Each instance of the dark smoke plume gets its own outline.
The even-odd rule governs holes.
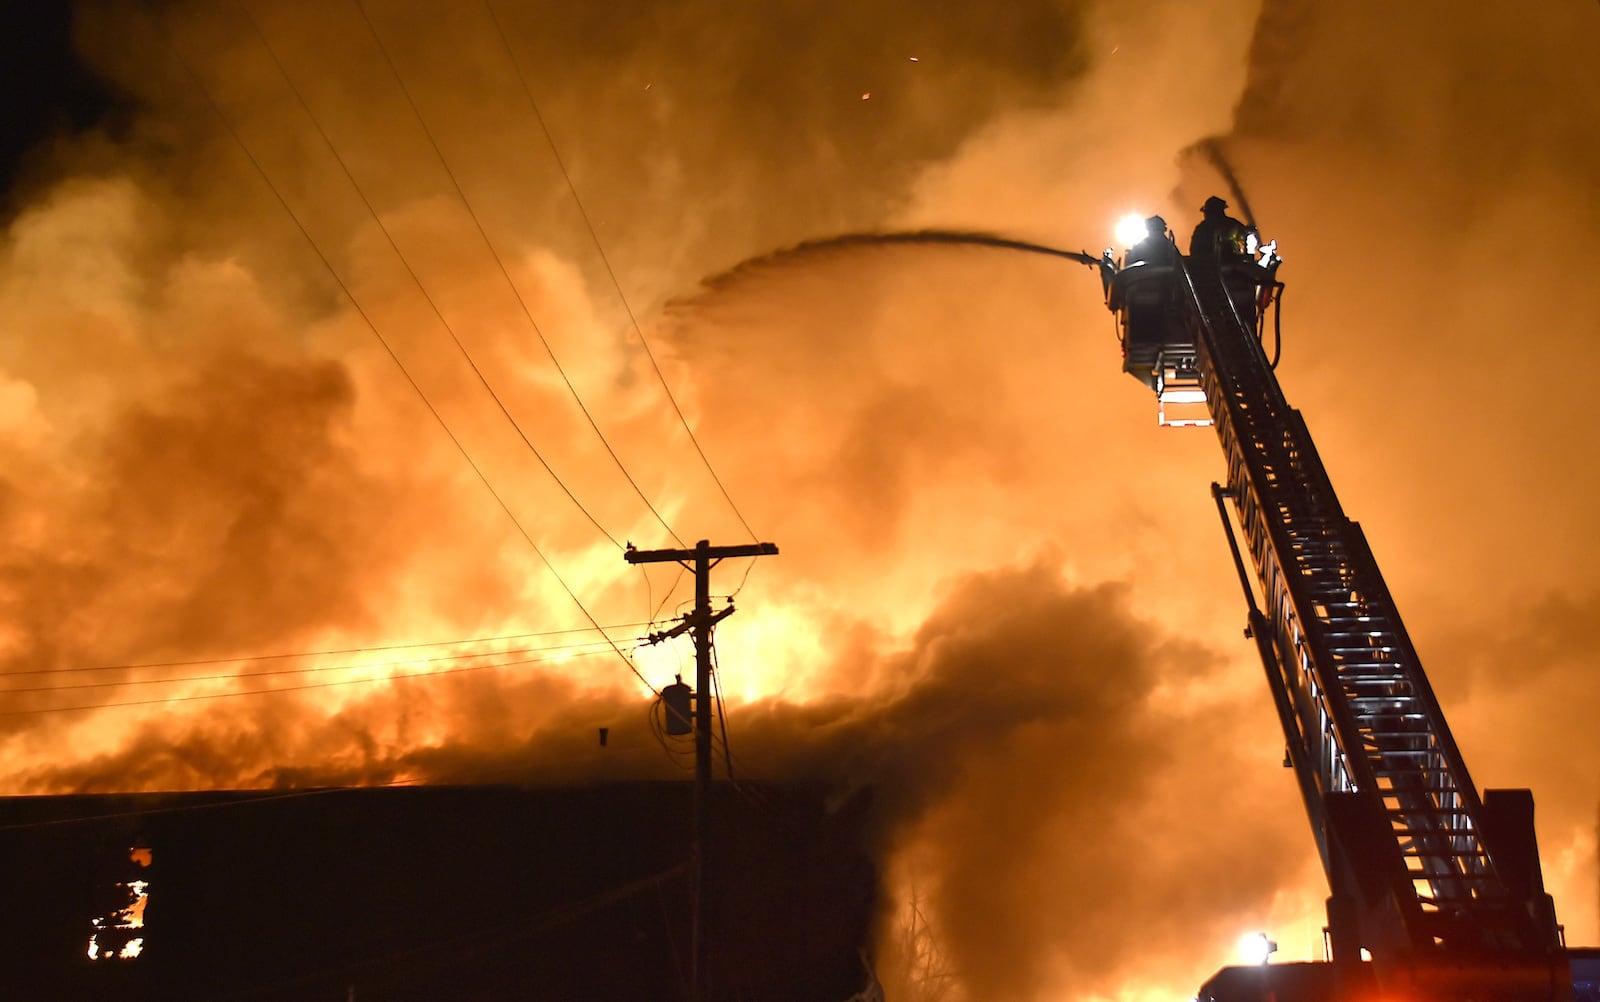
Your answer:
[[[1184,825],[1184,789],[1199,786],[1231,755],[1226,734],[1199,743],[1157,695],[1164,686],[1207,682],[1222,666],[1211,653],[1163,635],[1131,614],[1123,588],[1072,589],[1048,561],[956,581],[904,650],[884,653],[875,663],[839,664],[834,671],[887,680],[871,697],[833,696],[804,704],[769,698],[738,707],[729,738],[740,781],[831,782],[842,800],[864,792],[872,801],[872,837],[878,858],[915,860],[907,872],[885,874],[911,883],[935,920],[945,955],[972,992],[992,999],[1022,999],[1063,964],[1080,985],[1114,991],[1117,973],[1141,954],[1158,949],[1170,962],[1205,963],[1180,911],[1188,901],[1248,918],[1293,868],[1297,826],[1274,822],[1256,832],[1280,844],[1263,864],[1258,847],[1216,833],[1167,838]],[[138,786],[307,788],[401,783],[560,783],[683,778],[685,743],[665,755],[637,724],[645,709],[632,695],[585,693],[552,677],[484,675],[403,683],[359,700],[331,718],[316,722],[292,694],[248,704],[245,717],[219,705],[176,734],[152,724],[113,754],[36,774],[42,788],[88,793]],[[408,741],[402,721],[424,706],[453,720],[444,741]],[[1137,926],[1116,927],[1104,902],[1144,917]],[[911,961],[890,952],[882,959],[886,978]],[[601,748],[593,734],[609,724],[613,740]],[[884,915],[887,936],[898,916]]]
[[[1219,138],[1213,137],[1198,143],[1195,149],[1221,176],[1234,200],[1243,221],[1254,229],[1257,225],[1254,213],[1235,172],[1224,151],[1223,141]]]

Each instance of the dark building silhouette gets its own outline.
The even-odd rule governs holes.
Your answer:
[[[620,784],[580,788],[437,787],[0,798],[0,879],[7,895],[0,928],[8,997],[35,1000],[458,1000],[670,1000],[687,998],[690,789],[683,784]],[[868,983],[863,960],[875,898],[875,876],[864,842],[866,807],[862,797],[836,808],[822,789],[719,784],[714,793],[709,905],[712,998],[842,1002]]]

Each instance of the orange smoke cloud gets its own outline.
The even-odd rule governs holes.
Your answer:
[[[893,901],[915,902],[951,982],[907,945],[904,910],[882,916],[881,973],[913,1000],[938,980],[976,999],[1133,998],[1193,991],[1243,928],[1269,926],[1292,960],[1318,949],[1322,884],[1252,653],[1206,485],[1221,472],[1208,435],[1158,432],[1146,393],[1121,374],[1095,280],[1074,263],[994,248],[898,245],[789,256],[700,288],[744,259],[838,232],[955,227],[1096,252],[1111,219],[1132,207],[1181,223],[1219,183],[1193,145],[1217,134],[1287,259],[1285,388],[1305,410],[1349,510],[1364,521],[1480,784],[1534,786],[1548,873],[1574,941],[1593,940],[1595,755],[1575,714],[1597,583],[1587,530],[1594,474],[1567,442],[1588,416],[1573,383],[1593,360],[1596,123],[1592,10],[1515,18],[1448,8],[1021,4],[970,15],[895,5],[817,13],[814,5],[646,5],[635,19],[498,0],[488,9],[258,3],[85,10],[79,42],[130,103],[103,133],[58,139],[15,192],[0,259],[0,450],[3,454],[0,674],[5,789],[25,793],[405,782],[580,782],[683,775],[651,735],[646,689],[593,634],[522,637],[604,624],[625,648],[688,595],[671,566],[629,569],[614,542],[665,547],[681,540],[746,538],[656,377],[659,366],[739,512],[783,553],[753,569],[718,640],[737,766],[750,778],[824,778],[874,796],[877,846]],[[682,649],[652,648],[638,662],[657,687],[686,666]],[[716,591],[740,589],[744,565],[718,568]],[[1554,720],[1574,735],[1571,749],[1544,740]]]

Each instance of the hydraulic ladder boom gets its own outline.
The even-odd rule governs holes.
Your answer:
[[[1328,905],[1333,964],[1324,972],[1333,998],[1347,998],[1371,983],[1421,998],[1570,999],[1571,983],[1552,902],[1542,886],[1528,791],[1489,791],[1480,799],[1360,527],[1346,517],[1300,415],[1287,404],[1257,333],[1256,305],[1262,271],[1252,262],[1175,255],[1174,288],[1161,307],[1183,325],[1166,333],[1153,374],[1137,374],[1160,393],[1173,381],[1202,390],[1209,423],[1216,429],[1227,461],[1227,487],[1213,485],[1250,609],[1250,634],[1257,643],[1332,892]],[[1222,502],[1230,497],[1250,566],[1248,572]]]

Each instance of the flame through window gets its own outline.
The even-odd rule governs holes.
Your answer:
[[[149,847],[134,846],[125,850],[109,885],[98,891],[96,910],[101,913],[90,921],[93,929],[88,942],[87,955],[91,961],[136,959],[144,949],[145,913],[149,898],[150,883],[147,875],[153,861],[153,852]]]

